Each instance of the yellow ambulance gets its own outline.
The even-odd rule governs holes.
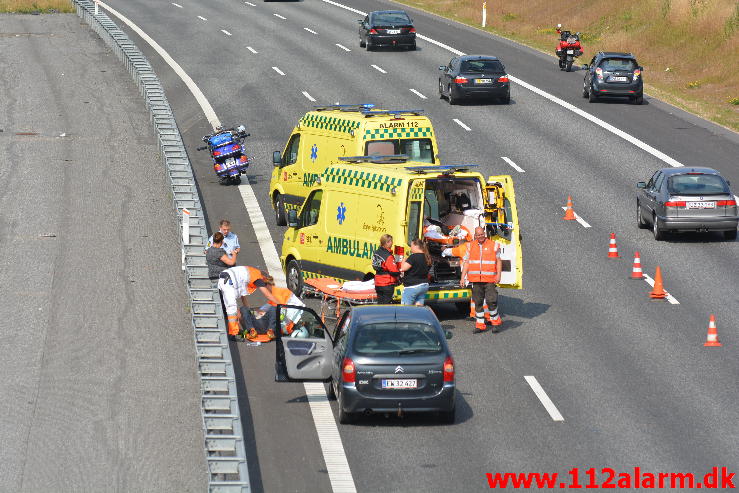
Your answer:
[[[416,161],[428,164],[438,164],[438,148],[431,122],[420,110],[388,110],[376,109],[370,104],[356,105],[337,105],[318,107],[304,115],[292,132],[282,152],[275,151],[273,157],[274,168],[271,177],[269,192],[277,223],[283,227],[286,223],[286,210],[300,207],[318,177],[330,163],[343,156],[392,155],[403,154]]]
[[[393,235],[396,256],[409,256],[412,239],[425,237],[433,260],[430,287],[426,297],[427,303],[456,302],[459,310],[469,310],[470,289],[460,287],[461,259],[451,254],[453,246],[472,238],[460,239],[462,235],[450,236],[454,230],[474,232],[476,226],[485,227],[489,237],[500,242],[503,267],[500,287],[522,289],[522,257],[517,210],[513,181],[509,175],[491,176],[487,179],[472,166],[461,167],[405,161],[403,156],[378,158],[369,156],[343,158],[327,167],[314,184],[300,210],[290,209],[287,214],[289,228],[284,234],[281,257],[289,288],[299,294],[307,277],[329,277],[340,281],[353,280],[367,281],[373,277],[372,257],[382,235],[386,233]],[[399,297],[402,288],[398,287],[394,296]]]

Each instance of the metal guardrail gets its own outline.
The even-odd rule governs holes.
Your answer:
[[[85,20],[124,64],[136,83],[150,112],[151,122],[156,131],[161,155],[170,183],[173,203],[182,232],[183,269],[186,273],[197,361],[201,384],[201,404],[204,444],[209,480],[208,491],[212,493],[244,493],[250,491],[250,486],[233,363],[228,342],[219,296],[208,277],[204,251],[208,235],[201,202],[190,162],[170,106],[160,82],[146,58],[125,33],[91,0],[73,0],[79,16]]]

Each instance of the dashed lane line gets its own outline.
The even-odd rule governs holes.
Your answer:
[[[585,228],[591,228],[591,225],[588,223],[580,216],[575,212],[573,211],[576,221],[580,224]],[[566,211],[566,206],[563,206],[562,209]]]
[[[276,17],[277,17],[283,20],[287,20],[285,19],[287,18],[279,14],[276,13],[272,14]]]
[[[471,131],[471,128],[464,123],[458,119],[456,119],[456,118],[452,120],[465,130],[467,131]]]
[[[198,18],[204,21],[207,21],[207,18],[205,18],[202,16],[198,15]]]
[[[282,71],[277,67],[273,66],[272,69],[279,74],[284,76],[286,74]]]
[[[655,282],[653,278],[651,278],[648,274],[644,273],[643,274],[643,278],[647,284],[651,287],[654,287]],[[666,298],[669,303],[675,305],[680,304],[678,300],[671,295],[670,293],[666,292]]]
[[[256,4],[254,4],[250,2],[246,1],[247,2],[243,2],[247,5],[254,7],[256,7]]]
[[[182,8],[180,9],[184,8],[180,5],[176,3],[172,2],[171,4],[176,7],[178,8]]]
[[[507,157],[501,157],[502,161],[503,160],[517,171],[521,173],[525,173],[525,170],[520,167],[509,158]]]
[[[245,47],[252,53],[254,54],[258,54],[258,52],[253,48],[249,46]]]
[[[312,102],[316,102],[316,99],[311,96],[308,92],[304,91],[302,91],[302,93],[308,100]]]
[[[228,31],[224,29],[221,29],[221,32],[228,36],[232,36],[232,34]]]
[[[335,421],[322,383],[309,383],[305,382],[304,386],[313,417],[330,482],[334,493],[356,493],[356,488]],[[243,182],[238,188],[249,216],[268,271],[281,285],[285,285],[286,281],[273,240],[251,185]],[[160,45],[134,23],[114,9],[100,0],[101,6],[126,24],[154,49],[182,79],[197,101],[213,129],[219,127],[221,123],[209,102],[200,89],[183,69]]]
[[[373,64],[373,65],[370,66],[372,67],[378,71],[384,74],[388,73],[385,70],[378,66]]]
[[[564,421],[563,417],[537,380],[534,376],[524,376],[525,379],[549,414],[554,421]]]
[[[348,48],[338,43],[336,43],[336,46],[343,50],[347,52],[348,52],[352,51]]]
[[[318,34],[317,32],[309,28],[305,27],[304,26],[304,30],[313,34]]]
[[[409,90],[418,96],[422,99],[427,99],[427,97],[415,89],[412,88]]]

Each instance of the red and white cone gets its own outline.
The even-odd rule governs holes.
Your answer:
[[[643,280],[644,277],[640,261],[640,256],[639,252],[635,252],[635,255],[633,264],[632,273],[630,279]]]
[[[705,341],[704,346],[709,347],[721,347],[722,345],[718,339],[717,329],[715,319],[715,315],[711,314],[709,319],[709,323],[706,342]]]
[[[611,233],[609,244],[608,258],[619,258],[616,242],[616,237],[615,233]]]

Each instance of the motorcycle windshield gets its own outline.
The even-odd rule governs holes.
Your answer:
[[[232,143],[233,141],[232,135],[229,133],[218,134],[213,136],[208,139],[210,146],[215,147],[223,146],[223,145]]]

